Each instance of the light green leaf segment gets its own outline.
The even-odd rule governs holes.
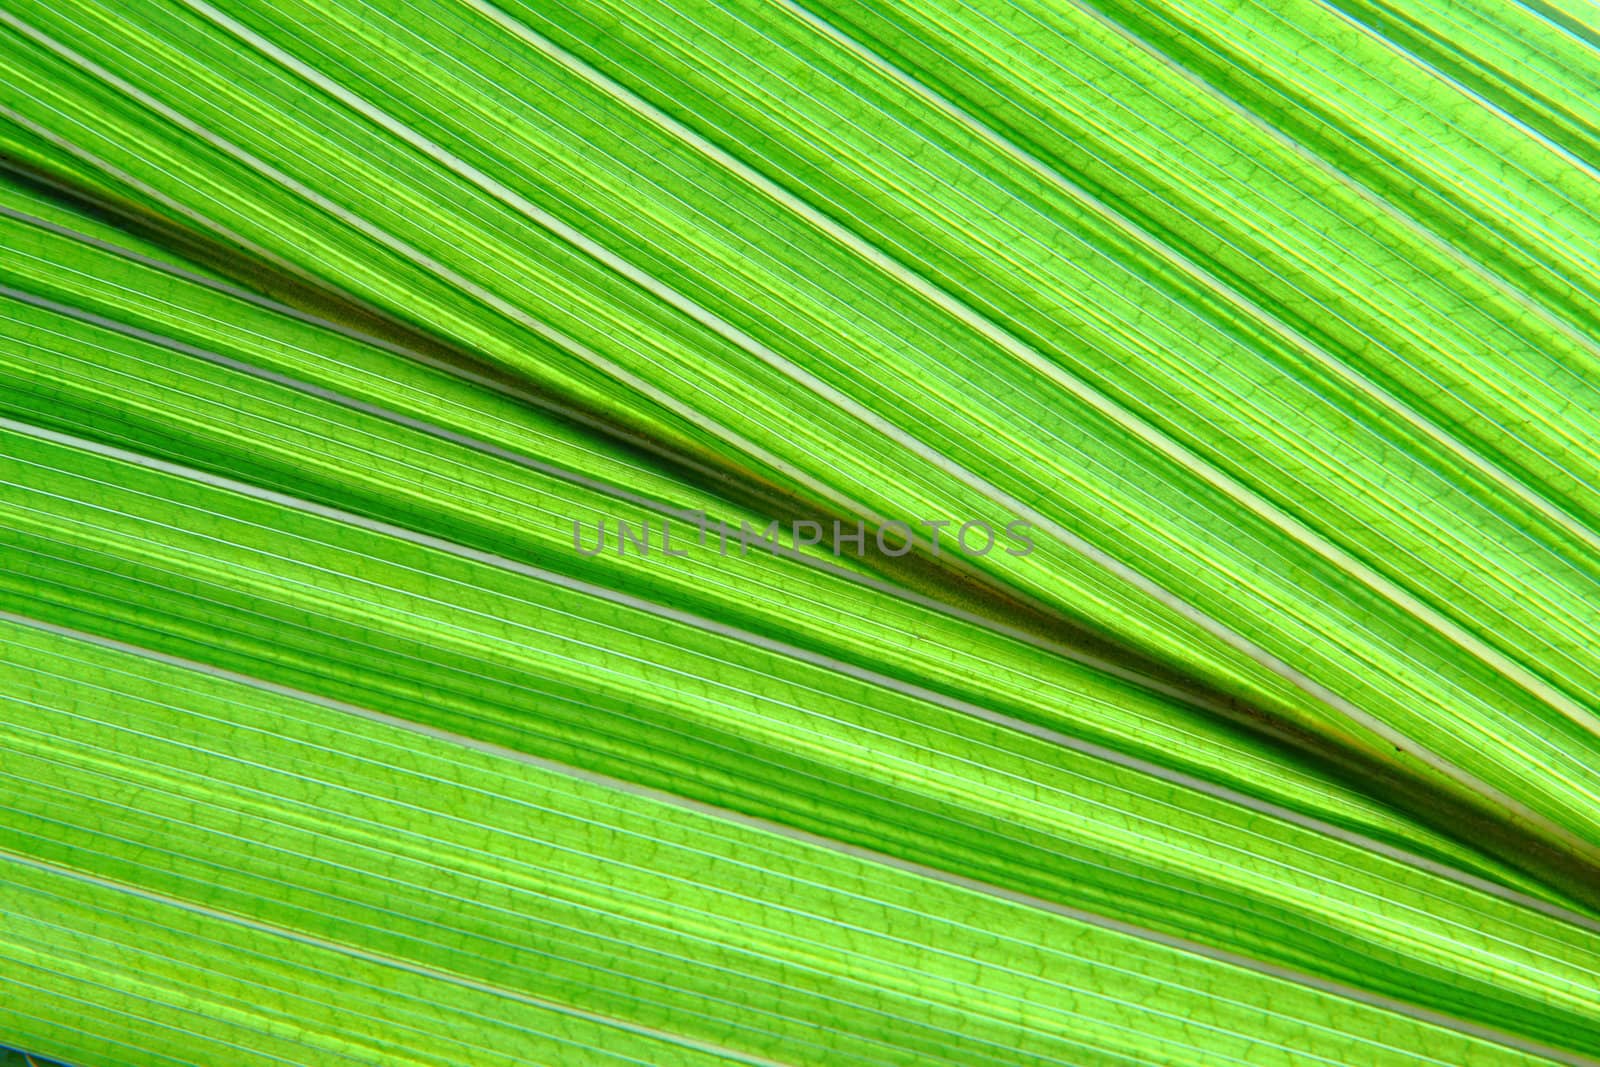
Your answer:
[[[1591,10],[1447,3],[610,3],[19,3],[0,20],[0,899],[0,1044],[68,1064],[1600,1064],[1600,482],[1599,145]],[[793,517],[1029,521],[1035,553],[877,558],[717,548],[712,530]],[[574,551],[574,523],[670,521],[688,555]]]

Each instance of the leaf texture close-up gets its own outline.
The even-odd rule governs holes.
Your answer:
[[[1585,0],[685,0],[0,0],[0,1063],[49,1067],[543,1064],[1600,1065],[1600,9]]]

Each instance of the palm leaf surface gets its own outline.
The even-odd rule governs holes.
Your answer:
[[[14,987],[38,992],[4,1017],[7,1041],[80,1062],[1019,1062],[1590,1061],[1596,1038],[1593,456],[1590,150],[1581,85],[1594,66],[1572,16],[1318,6],[1292,18],[1264,6],[785,5],[235,5],[17,6],[3,14],[9,151],[29,168],[214,253],[203,266],[17,185],[5,192],[0,359],[9,647],[5,834]],[[651,558],[571,553],[571,519],[633,511],[764,525],[763,499],[826,517],[1020,516],[1047,546],[1028,557],[947,555],[913,573],[805,554]],[[399,344],[235,286],[311,285],[366,324],[399,323]]]

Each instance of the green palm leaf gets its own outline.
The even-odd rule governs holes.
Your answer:
[[[0,193],[0,625],[6,630],[0,859],[7,871],[0,1042],[75,1063],[869,1063],[1594,1062],[1600,1051],[1596,604],[1593,50],[1579,13],[1466,5],[966,4],[213,4],[207,0],[0,11],[8,185]],[[726,547],[772,521],[922,528],[913,554]],[[926,522],[1026,523],[1036,550],[977,552]],[[654,551],[580,547],[598,521],[656,531]]]

